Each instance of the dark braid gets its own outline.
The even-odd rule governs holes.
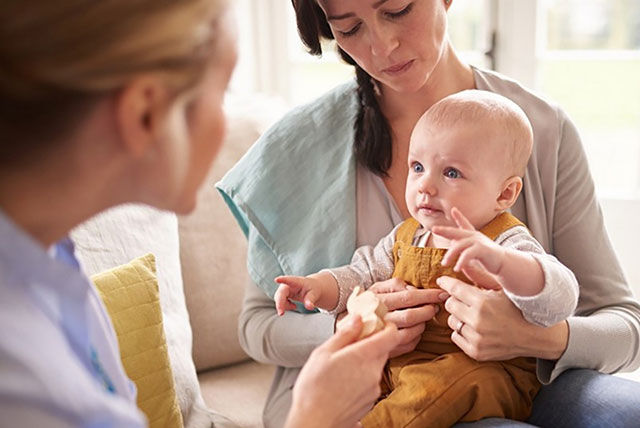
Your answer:
[[[387,172],[391,165],[392,159],[392,140],[388,122],[381,110],[375,92],[373,80],[362,68],[356,65],[356,78],[358,85],[357,91],[360,103],[360,107],[355,125],[355,136],[354,151],[357,159],[360,163],[379,176],[388,176]]]
[[[355,67],[358,88],[357,92],[360,103],[360,107],[354,128],[355,134],[354,152],[358,162],[379,176],[386,176],[392,161],[392,144],[390,128],[387,120],[382,113],[376,97],[372,79],[348,54],[338,47],[338,52],[345,62]],[[299,35],[311,54],[321,56],[322,54],[321,38],[330,39],[334,38],[323,11],[314,0],[292,0],[296,16]]]

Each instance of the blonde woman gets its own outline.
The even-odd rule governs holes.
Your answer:
[[[67,235],[71,228],[102,210],[124,202],[140,202],[185,214],[194,207],[196,192],[220,146],[224,132],[223,97],[236,57],[232,26],[224,0],[114,0],[97,2],[92,0],[33,0],[0,2],[0,204],[0,427],[139,427],[147,424],[135,405],[135,389],[122,370],[113,328],[89,280],[79,271]],[[326,423],[350,427],[365,413],[376,397],[381,370],[389,352],[399,341],[393,326],[369,340],[353,344],[361,328],[361,320],[354,318],[349,325],[317,349],[312,355],[296,387],[294,406],[286,426],[292,427]]]

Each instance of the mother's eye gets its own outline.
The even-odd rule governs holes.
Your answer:
[[[388,17],[393,18],[399,18],[403,16],[408,14],[411,10],[413,6],[413,3],[410,3],[404,8],[399,11],[395,12],[387,12],[385,13]]]
[[[357,24],[349,30],[345,31],[338,31],[339,34],[344,37],[348,37],[356,34],[360,28],[361,24],[362,23],[359,23]]]

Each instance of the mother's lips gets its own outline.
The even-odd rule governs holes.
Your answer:
[[[405,69],[409,67],[413,62],[413,60],[409,60],[409,61],[403,63],[399,63],[387,68],[383,69],[383,72],[390,73],[396,73]]]

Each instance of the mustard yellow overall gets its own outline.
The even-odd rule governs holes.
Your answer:
[[[507,361],[491,362],[479,362],[467,356],[451,339],[452,330],[447,325],[448,312],[440,304],[440,311],[427,325],[421,340],[414,351],[390,360],[385,369],[382,385],[383,394],[380,400],[361,422],[364,428],[379,427],[447,427],[459,422],[469,422],[488,417],[498,417],[524,421],[529,416],[533,399],[540,386],[535,373],[535,358],[519,358]],[[402,224],[398,230],[393,250],[395,267],[393,276],[419,288],[438,288],[434,280],[441,276],[452,276],[468,282],[465,276],[440,265],[446,249],[413,247],[412,241],[419,224],[415,219],[409,219]],[[494,241],[504,231],[522,223],[510,214],[505,213],[498,216],[480,231]]]

